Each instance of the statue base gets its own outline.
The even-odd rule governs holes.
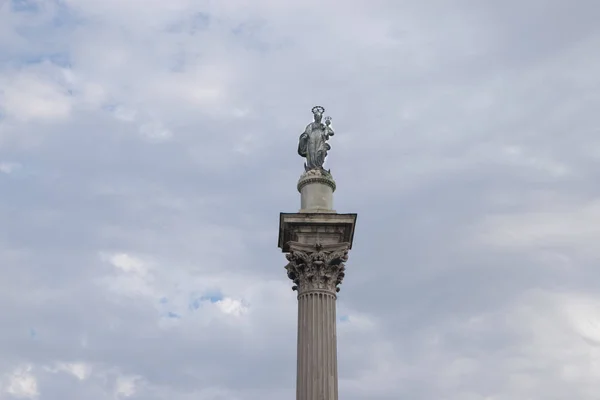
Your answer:
[[[298,181],[297,188],[301,195],[301,208],[298,213],[336,213],[333,209],[333,193],[336,189],[336,185],[330,173],[323,169],[314,169],[305,172]]]

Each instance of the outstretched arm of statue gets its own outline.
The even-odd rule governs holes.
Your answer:
[[[330,136],[334,136],[334,132],[335,133],[333,129],[330,125],[327,125],[326,128],[325,132],[328,137]]]

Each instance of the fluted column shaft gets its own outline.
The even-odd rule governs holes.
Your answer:
[[[338,400],[337,351],[336,320],[336,294],[323,290],[319,291],[311,291],[303,293],[298,296],[298,338],[297,361],[297,400]]]
[[[324,245],[318,242],[314,244],[306,244],[295,242],[288,242],[290,252],[286,256],[289,262],[286,268],[289,277],[295,283],[293,289],[298,291],[297,395],[296,400],[338,400],[337,349],[336,320],[336,294],[345,274],[344,262],[348,259],[349,243],[335,243]]]

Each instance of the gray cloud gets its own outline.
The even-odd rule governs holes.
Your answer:
[[[600,337],[597,282],[598,158],[600,145],[595,116],[599,104],[598,7],[593,1],[459,2],[332,1],[139,2],[131,0],[33,1],[0,3],[0,267],[0,299],[6,308],[0,315],[0,398],[267,399],[294,397],[296,300],[284,272],[285,259],[276,247],[278,214],[300,208],[295,185],[302,168],[296,142],[315,102],[325,106],[337,130],[327,164],[336,178],[335,209],[359,214],[354,246],[338,303],[340,396],[349,399],[441,398],[462,400],[595,398]]]

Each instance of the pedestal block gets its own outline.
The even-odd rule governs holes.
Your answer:
[[[301,208],[299,213],[336,213],[333,209],[333,193],[336,189],[336,185],[331,175],[327,170],[309,170],[303,174],[298,181],[297,188],[301,195]]]

